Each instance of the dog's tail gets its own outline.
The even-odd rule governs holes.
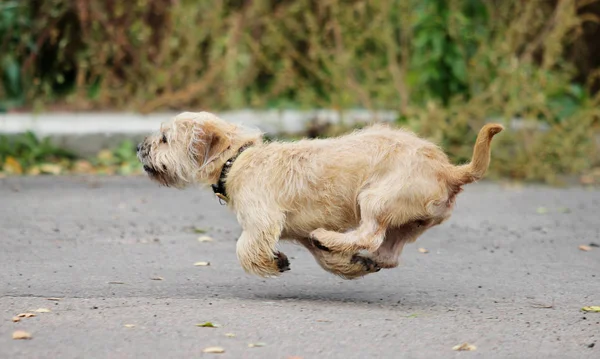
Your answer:
[[[494,135],[500,132],[504,129],[502,125],[498,124],[487,124],[480,130],[475,144],[471,162],[468,164],[454,167],[453,176],[457,186],[470,183],[481,179],[484,175],[490,163],[491,141]]]

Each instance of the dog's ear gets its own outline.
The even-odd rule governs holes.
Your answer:
[[[192,141],[193,151],[197,156],[196,159],[201,168],[218,158],[220,154],[227,150],[231,145],[231,139],[235,127],[225,123],[214,123],[211,121],[207,121],[203,123],[194,125],[199,127],[194,130],[194,137]]]

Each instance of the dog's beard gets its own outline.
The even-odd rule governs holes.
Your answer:
[[[146,173],[147,173],[151,180],[153,180],[164,186],[169,187],[173,186],[177,187],[176,182],[172,177],[168,175],[166,171],[160,171],[156,169],[153,167],[146,165],[143,166],[143,167]]]
[[[173,172],[168,169],[166,165],[154,164],[152,162],[150,154],[150,150],[143,150],[138,152],[138,158],[142,164],[145,172],[146,172],[150,179],[164,186],[169,187],[174,187],[178,188],[182,187],[181,182],[178,177],[172,174]]]

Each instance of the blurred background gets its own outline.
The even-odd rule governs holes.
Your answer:
[[[311,111],[324,108],[342,115],[350,110],[391,111],[395,124],[407,127],[439,143],[456,163],[469,160],[477,131],[485,122],[496,121],[506,124],[508,130],[495,140],[489,177],[561,184],[574,179],[589,186],[600,182],[600,6],[599,0],[263,0],[129,0],[0,0],[0,116],[21,113],[79,113],[78,121],[88,121],[82,114],[112,112],[141,114],[205,110],[219,113],[237,110]],[[29,132],[0,136],[0,175],[80,173],[137,173],[139,169],[134,153],[134,140],[126,139],[120,144],[89,157],[62,147],[54,141]],[[340,121],[331,123],[315,117],[294,133],[271,133],[270,137],[324,137],[348,131],[357,124]]]

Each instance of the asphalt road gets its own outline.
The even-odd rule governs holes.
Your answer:
[[[291,259],[291,271],[276,279],[263,279],[244,274],[235,257],[235,240],[240,231],[233,215],[207,191],[160,188],[145,178],[38,178],[3,178],[0,183],[0,358],[287,358],[291,357],[314,358],[600,358],[600,313],[582,313],[582,306],[600,305],[600,248],[582,251],[577,247],[600,242],[600,192],[577,188],[559,190],[539,187],[509,188],[483,183],[467,186],[450,221],[429,231],[417,243],[406,247],[401,267],[353,281],[343,280],[322,271],[303,248],[285,244],[281,248]],[[11,317],[39,307],[52,310],[13,324]],[[199,242],[193,227],[207,230],[214,242]],[[474,352],[456,352],[451,347],[466,342],[477,346]],[[24,330],[32,334],[32,340],[12,340],[13,331]],[[202,349],[218,345],[226,351],[222,354],[205,354]],[[206,321],[222,325],[216,329],[195,326]],[[193,266],[198,261],[209,261],[211,266]],[[429,253],[419,253],[418,247],[428,248]],[[252,343],[264,343],[258,347],[248,347]]]

